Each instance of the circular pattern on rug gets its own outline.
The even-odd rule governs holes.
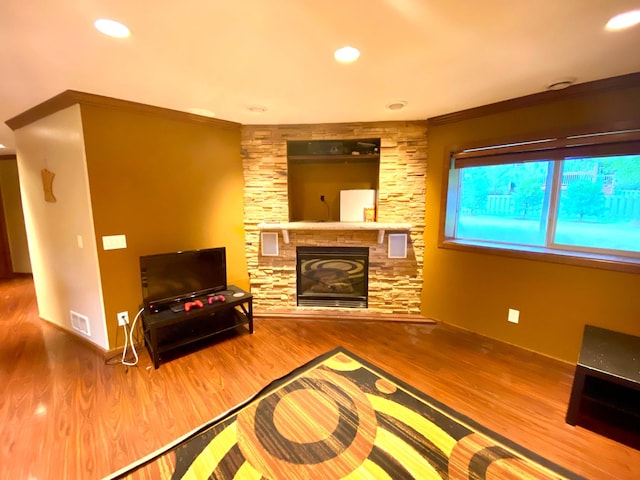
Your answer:
[[[336,371],[341,372],[353,371],[362,368],[361,364],[347,356],[342,353],[338,353],[337,355],[326,360],[324,364],[329,368]]]
[[[396,392],[397,388],[394,384],[385,379],[381,378],[375,381],[375,386],[378,391],[385,394],[392,394]]]
[[[340,413],[335,403],[329,400],[320,392],[304,388],[285,394],[277,404],[273,413],[273,421],[276,431],[280,432],[288,441],[300,443],[319,442],[327,439],[339,426]],[[300,423],[299,428],[289,429],[289,419],[297,415],[309,420]]]
[[[316,379],[306,379],[303,385],[295,382],[261,401],[256,411],[256,416],[262,419],[261,424],[256,424],[255,433],[258,440],[266,452],[273,456],[291,463],[299,464],[310,463],[320,463],[339,455],[353,440],[357,432],[358,419],[354,403],[344,391],[328,382]],[[274,421],[275,410],[281,403],[300,389],[304,389],[323,393],[327,402],[333,403],[332,410],[338,410],[338,423],[331,435],[317,441],[309,441],[295,442],[287,439],[291,432],[298,432],[298,438],[303,430],[307,431],[315,427],[311,420],[305,416],[303,411],[296,411],[294,417],[285,418],[281,416],[280,424],[285,428],[284,433],[277,428]]]
[[[364,393],[348,379],[327,370],[318,369],[298,379],[243,411],[238,416],[237,425],[238,443],[246,460],[266,477],[277,478],[293,477],[316,478],[342,477],[350,473],[367,458],[372,449],[376,434],[377,421],[374,410]]]
[[[509,478],[519,479],[526,478],[541,480],[546,479],[551,480],[559,477],[552,475],[537,464],[528,460],[521,458],[510,452],[492,440],[479,433],[471,433],[457,442],[449,457],[449,480],[467,480],[472,477],[485,480],[499,480]]]

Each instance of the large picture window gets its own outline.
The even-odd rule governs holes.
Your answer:
[[[623,131],[538,140],[530,142],[466,150],[452,154],[449,175],[443,245],[464,245],[594,259],[603,259],[640,264],[640,130]]]

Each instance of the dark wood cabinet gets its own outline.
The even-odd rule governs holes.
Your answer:
[[[567,423],[574,425],[581,425],[632,446],[640,448],[640,337],[612,331],[598,327],[585,325],[582,347],[576,370],[566,418]]]

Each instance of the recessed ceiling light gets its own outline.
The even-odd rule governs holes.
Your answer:
[[[568,87],[574,84],[576,79],[574,78],[562,78],[564,79],[559,79],[547,85],[546,89],[549,90],[560,90]]]
[[[2,144],[0,144],[0,149],[5,148],[7,148]]]
[[[360,54],[360,50],[350,46],[346,46],[339,49],[334,52],[334,56],[337,61],[343,63],[349,63],[353,62],[359,58]]]
[[[129,28],[125,25],[116,21],[108,19],[99,19],[94,22],[95,28],[104,34],[112,37],[119,38],[125,38],[130,36],[130,32]]]
[[[267,108],[263,106],[257,105],[253,105],[248,107],[248,110],[254,113],[263,113],[267,111]]]
[[[615,16],[610,19],[607,23],[605,28],[611,31],[615,31],[624,29],[629,28],[640,23],[640,10],[633,10]]]
[[[216,117],[215,113],[210,110],[203,108],[193,107],[195,108],[189,108],[189,112],[193,114],[202,116],[211,117]]]
[[[385,106],[389,110],[400,110],[404,108],[407,104],[407,102],[403,100],[399,100],[401,101],[395,101]]]

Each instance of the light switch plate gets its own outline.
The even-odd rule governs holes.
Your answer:
[[[110,236],[102,236],[103,246],[103,250],[123,249],[127,247],[126,242],[126,235],[114,235]]]

